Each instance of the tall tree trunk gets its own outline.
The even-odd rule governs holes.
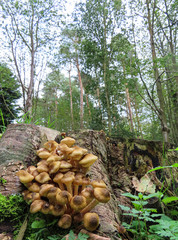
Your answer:
[[[161,121],[162,131],[164,141],[167,142],[169,141],[169,130],[167,126],[166,116],[165,111],[165,106],[164,97],[163,95],[161,83],[158,69],[156,65],[156,58],[157,60],[156,54],[154,38],[154,30],[153,32],[154,24],[154,12],[152,19],[151,18],[150,7],[149,0],[146,0],[146,4],[147,8],[148,16],[147,15],[149,31],[151,48],[152,52],[152,58],[153,64],[154,76],[156,83],[157,91],[159,102],[160,108],[159,113]],[[154,11],[154,9],[152,10]]]
[[[80,70],[79,66],[78,55],[76,55],[76,63],[78,74],[79,83],[80,87],[80,128],[83,129],[83,86],[81,76]]]
[[[104,7],[103,17],[104,33],[104,54],[103,71],[103,78],[105,86],[106,101],[107,107],[108,123],[108,129],[109,133],[108,131],[109,136],[111,136],[111,115],[110,100],[110,96],[108,86],[108,81],[107,76],[108,68],[107,51],[107,44],[106,27],[106,22],[105,9]]]
[[[126,89],[126,94],[127,104],[129,116],[130,123],[131,127],[131,131],[134,132],[133,118],[132,113],[130,99],[129,90],[127,86],[129,84],[125,83]]]
[[[34,37],[34,31],[33,27],[34,23],[34,12],[33,3],[32,5],[32,18],[30,28],[30,32],[31,46],[31,50],[30,48],[31,54],[31,58],[30,75],[30,83],[28,88],[26,104],[25,105],[25,113],[27,113],[27,116],[32,117],[32,112],[33,98],[34,88],[34,84],[35,62],[35,54]]]
[[[72,131],[74,127],[73,110],[73,105],[72,94],[71,79],[71,63],[70,61],[70,66],[68,71],[69,73],[69,87],[70,101],[70,107],[71,117],[71,121]]]
[[[89,103],[88,98],[88,94],[86,94],[86,101],[89,115],[91,118],[91,112]]]
[[[134,105],[133,103],[134,107],[136,116],[137,126],[138,124],[138,131],[140,135],[141,133],[141,137],[143,140],[143,135],[142,128],[139,118],[138,113],[138,109],[137,104],[136,97],[134,97]]]

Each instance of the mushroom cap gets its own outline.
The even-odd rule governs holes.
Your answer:
[[[92,187],[90,186],[89,186],[85,188],[81,191],[81,195],[85,197],[87,202],[87,203],[91,201],[94,197],[94,191]]]
[[[29,166],[26,171],[32,175],[33,175],[33,173],[37,168],[34,166]]]
[[[72,219],[71,215],[67,214],[63,214],[65,215],[61,216],[60,220],[58,222],[58,226],[61,228],[66,229],[70,228],[72,223]]]
[[[46,197],[49,190],[55,186],[52,184],[43,184],[42,186],[41,184],[40,191],[39,192],[40,196]]]
[[[91,182],[91,184],[95,189],[95,187],[106,188],[107,187],[103,180],[95,180]]]
[[[101,188],[98,187],[94,188],[94,196],[99,202],[106,203],[110,200],[110,193],[108,189],[106,188]]]
[[[42,183],[46,183],[50,180],[52,179],[50,178],[48,173],[47,172],[43,172],[41,173],[35,177],[35,180],[38,182],[44,184]]]
[[[87,204],[86,202],[86,198],[82,196],[78,195],[76,195],[73,197],[72,198],[70,202],[70,204],[71,208],[75,210],[75,211],[79,211],[84,208]]]
[[[60,141],[60,143],[65,144],[69,147],[71,147],[74,143],[75,145],[75,139],[74,139],[70,137],[66,137]]]
[[[53,187],[51,188],[50,188],[47,194],[47,198],[49,199],[50,203],[55,203],[56,201],[56,197],[57,193],[60,193],[62,191],[57,187]]]
[[[56,183],[61,182],[62,177],[63,179],[64,174],[60,173],[57,173],[53,179],[54,182]]]
[[[28,203],[30,203],[36,200],[40,200],[41,198],[39,193],[33,192],[29,192],[29,193],[25,195],[24,200]]]
[[[85,154],[89,151],[88,150],[77,146],[74,146],[73,148],[73,152],[69,154],[69,158],[76,161],[79,161],[84,155]]]
[[[28,172],[24,170],[21,170],[17,172],[16,175],[18,176],[21,183],[27,183],[31,182],[34,178],[34,176],[29,173]]]
[[[63,177],[61,180],[62,183],[67,184],[72,183],[73,182],[75,178],[73,174],[72,173],[71,171],[70,173],[72,174],[68,174],[69,172],[67,172]]]
[[[30,206],[30,213],[35,213],[41,210],[42,206],[44,202],[43,200],[35,200],[35,202],[34,200]]]
[[[51,154],[48,150],[44,149],[44,150],[39,152],[37,155],[42,159],[47,159]]]
[[[62,191],[57,193],[56,195],[56,199],[57,203],[61,205],[65,205],[65,204],[69,203],[72,197],[72,196],[68,191],[64,190]]]
[[[28,185],[28,190],[32,192],[37,192],[37,194],[40,190],[40,185],[38,183],[34,182],[35,183],[31,183],[29,187]]]
[[[44,144],[44,148],[48,150],[50,152],[54,151],[57,147],[58,145],[58,143],[57,142],[53,140],[50,140]]]
[[[48,172],[49,170],[49,169],[46,163],[42,163],[37,166],[37,170],[39,173],[44,172]]]
[[[49,214],[53,211],[51,210],[55,207],[53,205],[46,201],[43,202],[45,203],[43,203],[40,211],[44,214]]]
[[[43,160],[45,159],[42,160],[37,163],[37,166],[41,166],[39,165],[44,164],[48,165],[47,162],[47,160]]]
[[[71,153],[73,152],[73,148],[68,147],[65,143],[60,143],[59,145],[58,143],[57,150],[57,154],[58,152],[60,156],[61,154],[59,153],[61,153],[66,157]]]
[[[35,178],[38,174],[39,176],[39,172],[36,170],[38,169],[34,170],[32,174],[34,177]]]
[[[65,205],[61,205],[55,204],[53,210],[52,208],[52,213],[51,211],[52,215],[57,216],[62,216],[65,212],[67,210],[67,206]]]
[[[59,170],[61,163],[60,161],[54,161],[50,163],[49,166],[49,173],[51,174],[55,173]]]
[[[60,161],[61,164],[59,170],[60,168],[60,172],[62,169],[68,169],[72,168],[72,165],[69,163],[65,161]]]
[[[79,164],[83,166],[84,167],[88,167],[92,165],[98,158],[98,157],[92,154],[88,154],[86,155],[81,159],[83,160],[80,160]]]
[[[47,161],[46,159],[47,163],[49,163],[55,161],[60,161],[64,159],[64,157],[65,156],[61,155],[60,156],[55,153],[52,153],[49,157],[48,159],[47,157]]]
[[[83,221],[84,225],[85,228],[89,231],[95,231],[99,225],[99,218],[98,214],[94,213],[91,213],[89,212],[85,214],[84,217]]]

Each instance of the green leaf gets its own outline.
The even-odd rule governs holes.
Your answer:
[[[124,211],[129,211],[132,210],[128,207],[123,205],[117,205]]]
[[[178,147],[175,149],[170,149],[167,151],[178,151]]]
[[[139,197],[130,193],[123,193],[122,195],[136,200],[139,200]]]
[[[162,199],[162,202],[166,204],[171,203],[169,202],[177,201],[178,199],[178,197],[174,196],[170,196],[172,197],[166,197]]]
[[[171,166],[173,167],[178,167],[178,163],[176,163]]]
[[[42,219],[42,220],[37,221],[37,220],[32,223],[31,226],[33,228],[42,228],[46,226],[45,220]]]
[[[70,230],[68,239],[71,240],[75,240],[76,237],[73,231],[71,230]]]
[[[88,235],[80,232],[78,235],[77,240],[86,240],[90,237]]]
[[[159,192],[153,193],[152,193],[147,196],[144,195],[143,198],[143,200],[146,200],[151,198],[156,197],[160,199],[163,195],[163,193],[162,193],[158,191]]]

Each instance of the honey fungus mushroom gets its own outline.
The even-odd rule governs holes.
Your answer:
[[[89,212],[84,215],[83,223],[85,228],[89,231],[95,231],[99,225],[99,218],[98,214],[94,213],[91,213]]]
[[[110,193],[107,188],[94,188],[94,196],[95,198],[83,209],[82,209],[81,213],[84,214],[92,210],[97,204],[101,202],[102,203],[107,203],[110,199]]]
[[[58,226],[61,228],[66,229],[70,228],[70,227],[72,223],[72,219],[71,215],[68,214],[64,214],[60,219],[58,222]]]
[[[59,144],[55,141],[51,140],[45,143],[43,148],[40,148],[37,152],[37,154],[40,159],[36,166],[30,166],[25,170],[20,170],[17,174],[21,183],[27,188],[23,193],[24,198],[30,206],[30,213],[40,212],[44,214],[50,214],[59,219],[58,226],[64,229],[70,228],[72,221],[81,222],[83,221],[85,228],[89,231],[95,231],[99,224],[99,216],[95,213],[89,213],[98,203],[105,203],[109,201],[110,195],[106,185],[103,180],[90,181],[92,180],[86,176],[86,172],[90,169],[90,166],[99,158],[90,152],[89,154],[87,149],[75,145],[75,139],[68,137],[66,137],[61,140]]]

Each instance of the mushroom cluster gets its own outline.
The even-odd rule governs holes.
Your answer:
[[[92,181],[85,175],[89,170],[91,165],[97,160],[97,156],[90,153],[85,149],[75,145],[75,139],[69,137],[65,137],[58,143],[52,140],[45,143],[43,148],[41,148],[36,152],[40,159],[36,166],[30,166],[25,170],[21,170],[17,172],[20,182],[24,184],[27,189],[22,193],[27,203],[30,204],[30,213],[42,212],[44,214],[51,214],[60,218],[58,222],[58,226],[65,229],[70,228],[72,222],[78,223],[83,221],[84,226],[88,231],[95,231],[99,224],[99,216],[95,213],[89,212],[99,203],[107,203],[110,199],[110,193],[107,188],[105,183],[101,180],[96,181]]]

